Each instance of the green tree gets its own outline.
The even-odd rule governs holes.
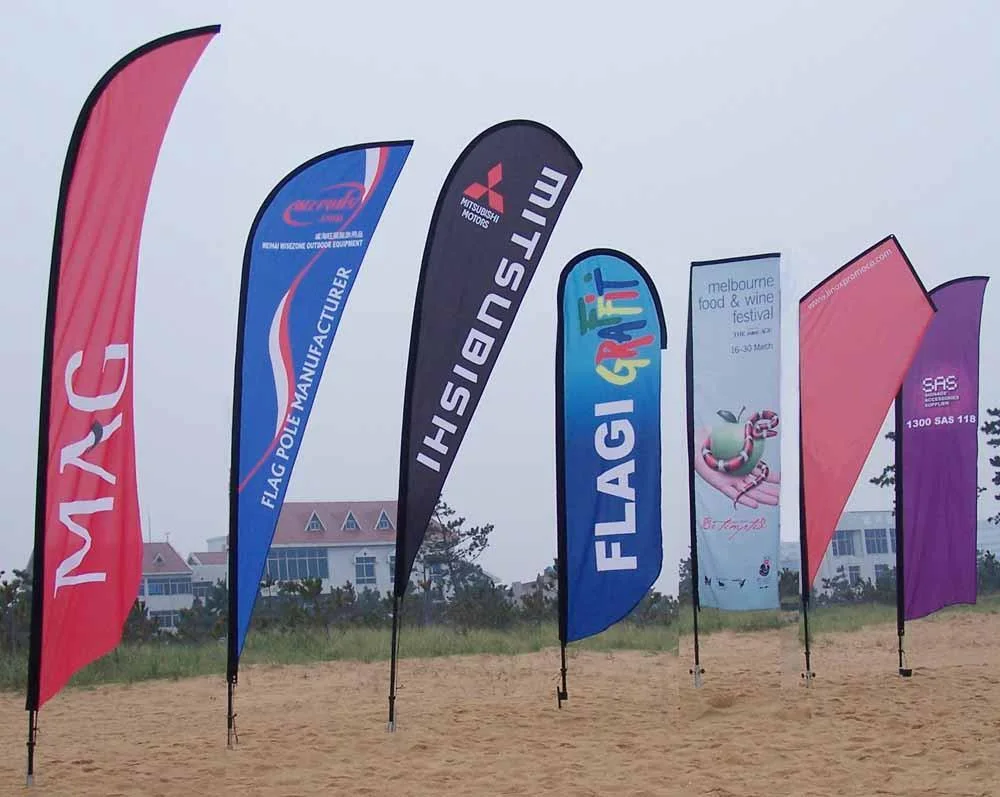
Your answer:
[[[15,653],[18,649],[27,647],[30,627],[31,607],[31,574],[27,571],[12,569],[10,577],[6,578],[6,571],[0,570],[0,653],[6,652]]]
[[[671,595],[665,595],[651,588],[625,619],[625,621],[639,626],[656,625],[670,625],[678,619],[680,610],[680,602]]]
[[[1000,559],[992,552],[988,551],[984,552],[980,551],[977,557],[978,594],[1000,592]]]
[[[222,638],[227,634],[228,610],[228,590],[223,580],[218,580],[210,589],[204,599],[195,598],[191,607],[180,612],[175,639],[180,642],[193,643]]]
[[[476,628],[504,629],[510,627],[516,619],[516,613],[506,589],[486,579],[458,589],[447,605],[446,616],[449,623],[463,632]],[[526,601],[534,596],[528,596]]]
[[[850,582],[844,567],[840,565],[832,578],[822,578],[822,590],[819,597],[820,604],[832,604],[853,602],[858,599],[858,590]]]
[[[136,600],[129,612],[123,627],[122,640],[126,642],[137,643],[147,643],[159,636],[159,624],[148,616],[144,602]]]
[[[692,559],[689,553],[687,557],[680,560],[678,570],[679,579],[678,592],[678,601],[680,605],[691,605],[693,600],[692,577]]]
[[[783,568],[779,574],[779,598],[782,603],[787,604],[798,603],[801,599],[799,575],[798,571],[787,568]]]
[[[854,600],[867,603],[896,604],[897,590],[895,568],[890,568],[877,576],[875,584],[869,578],[854,587]]]
[[[558,580],[556,567],[550,567],[543,573],[538,575],[535,580],[535,589],[524,595],[521,599],[520,615],[522,620],[534,624],[540,624],[547,621],[558,619]]]
[[[989,420],[985,420],[981,428],[982,433],[987,436],[987,445],[994,448],[1000,447],[1000,408],[990,408],[986,410]],[[989,462],[996,471],[991,480],[993,485],[1000,487],[1000,455],[990,457]],[[987,519],[994,524],[1000,524],[1000,511]],[[1000,500],[1000,490],[994,496],[995,500]]]
[[[205,602],[196,597],[190,608],[180,610],[176,628],[175,641],[190,644],[200,643],[225,634],[225,624],[215,615],[207,609]]]
[[[882,471],[879,475],[869,479],[870,483],[880,487],[894,487],[896,480],[896,467],[894,462],[884,466]],[[884,439],[894,443],[896,438],[895,431],[890,431],[885,434]],[[895,493],[893,490],[892,507],[892,514],[895,515]]]
[[[466,526],[466,518],[459,516],[444,500],[439,500],[414,565],[414,570],[418,578],[429,579],[439,586],[445,595],[451,595],[459,589],[480,585],[490,579],[476,562],[489,545],[489,540],[494,528],[493,524],[478,526]]]

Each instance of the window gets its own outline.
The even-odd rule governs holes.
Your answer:
[[[889,576],[890,566],[883,564],[877,564],[874,566],[875,578],[875,584],[878,585],[880,581]]]
[[[212,582],[206,581],[201,581],[197,582],[192,582],[192,590],[194,597],[202,599],[203,602],[210,594],[213,586]]]
[[[182,595],[187,595],[192,594],[192,581],[190,576],[160,576],[147,578],[148,586],[148,595],[153,596]]]
[[[149,616],[152,621],[156,622],[159,627],[165,629],[175,629],[180,621],[180,613],[177,611],[168,610],[166,611],[150,611]]]
[[[268,576],[275,581],[301,580],[307,578],[329,579],[329,568],[327,550],[321,547],[301,548],[273,548],[269,551],[266,571]]]
[[[833,556],[855,556],[854,536],[854,532],[849,530],[839,530],[835,532],[832,547]]]
[[[873,529],[865,529],[865,548],[867,554],[888,554],[887,530],[884,528],[875,528]]]
[[[395,553],[388,556],[388,562],[390,577],[390,581],[394,579],[396,559]]]
[[[861,569],[859,565],[852,565],[848,567],[848,579],[851,586],[857,586],[861,581]]]
[[[140,596],[144,596],[145,594],[145,582],[144,580],[140,580],[139,588],[138,591],[138,595]]]
[[[443,583],[447,574],[447,569],[444,563],[440,562],[435,562],[429,565],[428,571],[431,581],[436,584],[440,584]]]
[[[355,582],[357,586],[368,586],[377,584],[375,572],[375,566],[376,560],[374,556],[360,555],[355,558],[356,576]]]
[[[377,521],[376,526],[376,530],[388,530],[392,528],[392,525],[385,511],[382,510]]]
[[[896,547],[896,532],[895,527],[889,530],[891,552],[895,554],[897,552]]]
[[[342,530],[359,530],[359,525],[357,521],[352,512],[349,511],[343,523]]]
[[[325,527],[314,511],[310,517],[306,529],[309,532],[318,532],[320,533],[325,532]]]

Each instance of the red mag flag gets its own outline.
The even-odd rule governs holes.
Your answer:
[[[164,134],[181,90],[218,26],[176,33],[141,46],[113,66],[87,98],[73,132],[63,172],[56,219],[46,322],[41,396],[31,638],[27,708],[34,713],[80,669],[114,648],[120,640],[123,624],[135,600],[141,575],[142,547],[135,467],[133,415],[133,320],[140,237],[149,189]]]

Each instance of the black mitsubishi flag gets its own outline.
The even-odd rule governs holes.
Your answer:
[[[551,129],[533,121],[516,120],[497,124],[477,136],[457,159],[440,192],[428,231],[415,300],[404,399],[399,480],[395,582],[395,599],[401,600],[416,556],[448,474],[518,310],[565,203],[583,166],[567,143]]]

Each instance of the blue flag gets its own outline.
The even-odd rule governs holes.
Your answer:
[[[662,562],[660,408],[661,382],[661,350],[666,348],[666,332],[659,298],[649,276],[638,263],[623,253],[600,248],[579,254],[563,269],[558,290],[557,391],[556,408],[560,639],[564,644],[599,633],[628,615],[659,577]]]
[[[229,561],[230,627],[228,676],[234,680],[271,542],[327,358],[368,245],[411,147],[411,141],[359,145],[327,153],[300,166],[277,185],[263,204],[251,228],[245,253],[236,357],[230,508]]]

